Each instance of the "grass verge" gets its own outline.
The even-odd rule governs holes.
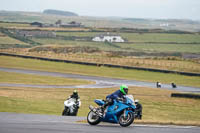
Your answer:
[[[89,81],[74,79],[67,78],[55,77],[45,76],[41,76],[29,74],[22,74],[10,72],[4,72],[0,71],[0,83],[18,83],[25,84],[42,85],[40,84],[45,85],[73,85],[90,84],[94,82]]]

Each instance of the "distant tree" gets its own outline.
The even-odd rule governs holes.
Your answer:
[[[60,20],[57,20],[55,24],[58,25],[62,24],[62,20],[58,19]]]
[[[73,21],[68,24],[77,24],[75,23],[77,22]]]

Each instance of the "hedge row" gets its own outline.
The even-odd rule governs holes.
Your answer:
[[[171,97],[176,97],[185,98],[189,98],[200,99],[200,95],[196,94],[192,94],[180,93],[173,93],[172,92]]]

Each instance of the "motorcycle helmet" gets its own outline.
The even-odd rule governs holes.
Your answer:
[[[125,95],[129,94],[128,93],[128,86],[124,85],[121,85],[120,87],[120,91]]]
[[[71,98],[75,98],[78,99],[78,94],[77,90],[74,90],[72,96],[71,94]]]
[[[78,93],[77,90],[74,90],[73,93],[75,95],[79,94]]]
[[[137,98],[135,101],[135,104],[138,104],[139,100]]]

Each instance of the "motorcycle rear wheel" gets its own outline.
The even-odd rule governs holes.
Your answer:
[[[96,125],[100,123],[101,122],[100,118],[97,114],[92,111],[91,110],[88,114],[87,118],[87,122],[91,125]]]
[[[123,113],[122,113],[119,118],[119,122],[120,126],[125,127],[126,127],[132,124],[134,120],[134,114],[132,112],[128,112],[128,116],[126,117],[125,118]]]

